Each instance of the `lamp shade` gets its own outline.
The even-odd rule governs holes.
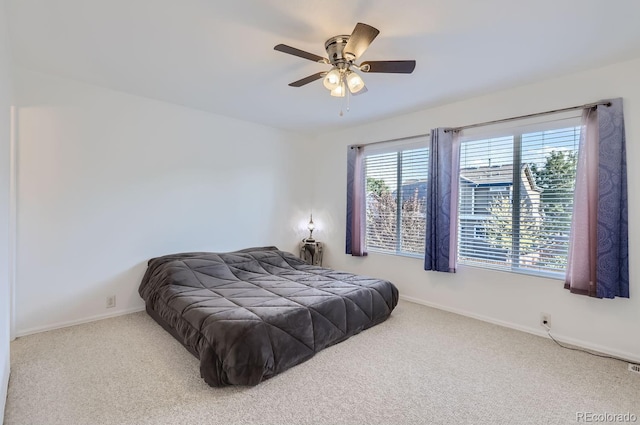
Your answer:
[[[357,73],[352,71],[348,71],[346,75],[346,79],[347,85],[350,91],[355,94],[363,89],[365,85],[363,80]]]
[[[338,97],[344,97],[345,95],[346,90],[345,85],[346,84],[342,83],[340,85],[335,88],[331,90],[331,96]]]
[[[341,74],[339,70],[335,67],[328,72],[324,78],[323,83],[325,87],[329,90],[333,90],[341,85]]]

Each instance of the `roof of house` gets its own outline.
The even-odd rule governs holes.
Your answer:
[[[460,170],[460,174],[461,178],[477,185],[496,185],[498,184],[511,185],[513,180],[513,164],[505,164],[507,165],[464,168]]]
[[[508,186],[512,185],[513,179],[513,164],[506,164],[505,165],[478,167],[474,167],[464,168],[460,170],[460,177],[470,183],[480,186],[498,186],[503,185]],[[521,170],[526,178],[530,189],[537,191],[542,191],[536,184],[535,179],[528,164],[523,164]]]

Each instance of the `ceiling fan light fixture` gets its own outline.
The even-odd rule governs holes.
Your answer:
[[[355,72],[349,70],[346,75],[346,82],[350,92],[354,94],[357,93],[363,89],[365,85],[361,77]]]
[[[338,68],[333,67],[327,74],[324,78],[323,83],[325,87],[329,90],[333,90],[341,86],[341,78],[342,76]]]

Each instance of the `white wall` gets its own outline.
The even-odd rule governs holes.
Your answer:
[[[9,247],[9,192],[10,170],[9,156],[10,148],[10,121],[11,87],[7,32],[4,2],[0,0],[0,421],[4,416],[4,412],[10,368],[10,312],[9,265],[8,251]]]
[[[640,319],[640,269],[635,261],[640,247],[640,226],[635,218],[640,216],[640,195],[633,189],[640,180],[640,169],[634,165],[640,162],[640,96],[640,59],[459,102],[345,130],[319,135],[315,143],[323,148],[316,151],[318,175],[313,203],[318,221],[324,222],[317,236],[326,243],[325,259],[331,267],[390,279],[398,286],[402,296],[427,304],[542,335],[538,322],[541,311],[550,314],[554,334],[564,340],[640,361],[640,341],[638,330]],[[422,260],[372,253],[364,259],[344,255],[345,214],[346,146],[355,142],[366,143],[426,133],[433,127],[463,125],[577,105],[612,97],[624,97],[629,171],[630,265],[631,299],[601,300],[570,294],[560,281],[461,266],[457,274],[424,272]]]
[[[293,250],[302,234],[298,222],[307,216],[308,203],[297,166],[302,155],[300,137],[291,133],[17,68],[15,73],[18,131],[18,176],[16,326],[18,335],[138,309],[144,306],[136,291],[150,257],[185,251],[228,251],[252,246],[277,245],[282,249]],[[108,295],[117,295],[116,309],[105,309],[105,300]]]

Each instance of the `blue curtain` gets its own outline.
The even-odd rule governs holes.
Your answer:
[[[625,135],[622,99],[613,99],[606,105],[598,105],[595,110],[586,110],[583,116],[583,127],[578,162],[573,214],[566,282],[564,287],[575,293],[602,298],[629,297],[627,180]]]
[[[599,141],[598,188],[598,211],[597,230],[598,236],[597,259],[597,298],[629,297],[628,238],[627,170],[626,165],[626,146],[622,99],[611,100],[611,106],[599,105],[597,109]]]
[[[459,150],[457,144],[457,134],[444,128],[438,128],[431,131],[429,158],[429,167],[427,189],[426,236],[424,269],[443,272],[455,272],[456,262],[457,195],[459,167]]]
[[[367,256],[364,238],[365,238],[365,227],[366,223],[365,208],[364,170],[363,166],[364,156],[362,146],[348,146],[347,159],[347,201],[346,224],[346,253],[355,256]]]

